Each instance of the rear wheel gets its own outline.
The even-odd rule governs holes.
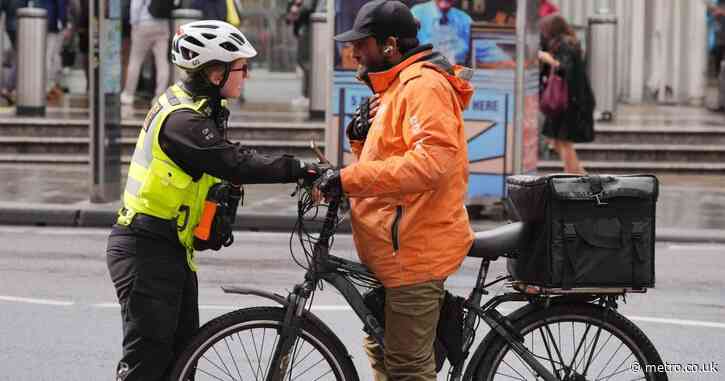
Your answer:
[[[656,373],[657,365],[662,365],[662,360],[652,343],[638,327],[617,312],[586,303],[557,305],[534,311],[513,322],[513,326],[523,336],[525,347],[548,369],[561,381],[628,380],[667,381],[666,373]],[[474,380],[489,381],[510,380],[543,380],[510,347],[502,337],[497,337],[492,340],[483,340],[489,345],[477,367]]]
[[[181,381],[191,380],[200,381],[213,380],[217,381],[266,380],[273,354],[279,340],[279,334],[284,317],[284,309],[276,307],[256,307],[234,311],[212,320],[202,328],[176,362],[171,379]],[[351,359],[337,337],[323,325],[316,323],[314,318],[305,316],[300,329],[300,333],[289,360],[289,368],[284,380],[318,380],[357,381],[358,377]]]

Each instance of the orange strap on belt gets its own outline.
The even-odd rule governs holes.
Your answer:
[[[199,225],[194,229],[194,236],[201,240],[208,240],[211,230],[214,216],[215,216],[217,207],[217,203],[212,201],[205,201],[204,207],[200,221]]]

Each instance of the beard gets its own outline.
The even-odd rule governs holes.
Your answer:
[[[388,59],[383,58],[380,62],[371,64],[366,66],[361,64],[358,67],[356,73],[356,78],[366,83],[370,84],[368,74],[386,71],[394,67],[396,65],[386,60]]]

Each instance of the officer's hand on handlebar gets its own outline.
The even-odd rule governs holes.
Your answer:
[[[340,174],[340,170],[337,168],[329,168],[322,173],[322,174],[314,183],[313,197],[319,202],[323,198],[328,201],[333,198],[336,198],[341,196],[343,192]]]
[[[331,165],[324,163],[304,163],[302,170],[299,176],[299,178],[304,186],[312,186],[313,184],[326,170],[331,168]]]

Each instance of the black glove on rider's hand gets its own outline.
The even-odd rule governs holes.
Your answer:
[[[314,183],[315,187],[321,191],[326,198],[333,197],[339,197],[343,192],[340,173],[340,170],[336,168],[329,168],[322,173],[322,174]]]
[[[369,113],[370,109],[370,98],[365,98],[358,106],[351,121],[346,128],[346,134],[350,140],[365,141],[370,127],[371,126]]]

